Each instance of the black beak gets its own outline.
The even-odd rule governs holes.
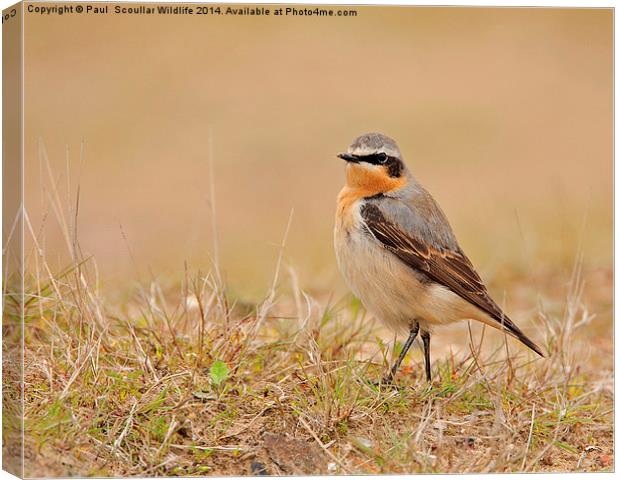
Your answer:
[[[343,153],[336,155],[340,158],[348,162],[353,162],[357,163],[358,162],[358,158],[356,156],[348,154],[349,153]]]

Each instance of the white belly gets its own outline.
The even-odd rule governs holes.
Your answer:
[[[416,278],[411,269],[405,266],[399,259],[379,245],[376,240],[358,230],[347,234],[337,229],[335,233],[335,248],[338,265],[347,283],[353,292],[362,302],[368,311],[396,331],[404,331],[409,330],[411,324],[417,320],[420,296],[424,296],[424,285]]]
[[[368,311],[397,332],[405,332],[409,330],[412,322],[417,321],[423,329],[431,331],[434,325],[445,324],[468,318],[477,318],[485,314],[446,288],[428,281],[422,274],[418,274],[360,228],[351,228],[348,232],[337,224],[334,236],[335,251],[340,270],[352,291],[362,302]]]

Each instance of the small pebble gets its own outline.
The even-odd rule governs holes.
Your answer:
[[[251,474],[257,476],[264,476],[269,475],[269,473],[263,463],[257,461],[253,461],[251,464]]]

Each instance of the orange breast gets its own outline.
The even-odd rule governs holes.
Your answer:
[[[392,178],[383,169],[370,169],[352,163],[347,165],[346,174],[346,185],[340,192],[338,197],[337,206],[336,223],[338,227],[348,230],[353,227],[355,219],[353,214],[357,202],[364,198],[371,197],[378,194],[391,192],[405,186],[407,182],[406,177]]]
[[[356,202],[363,198],[359,193],[346,185],[339,193],[337,202],[336,223],[336,227],[346,232],[354,226],[354,217],[353,213]]]
[[[382,193],[390,192],[401,188],[406,185],[407,181],[406,176],[396,177],[389,176],[385,167],[381,168],[368,168],[365,166],[353,163],[348,163],[346,169],[346,185],[357,191],[360,197],[367,197]]]

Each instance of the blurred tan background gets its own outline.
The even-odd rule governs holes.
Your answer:
[[[25,15],[25,53],[27,210],[36,229],[41,223],[46,201],[38,143],[44,144],[65,203],[68,182],[74,197],[78,182],[81,190],[78,233],[83,250],[96,256],[103,287],[121,290],[151,275],[174,282],[183,277],[185,259],[192,270],[208,270],[211,256],[208,147],[209,129],[213,133],[217,218],[222,267],[233,292],[248,298],[259,298],[268,288],[290,209],[295,209],[285,259],[297,269],[302,286],[312,290],[345,292],[332,251],[334,200],[343,182],[343,164],[335,157],[359,134],[377,130],[396,138],[416,177],[435,195],[450,219],[462,245],[485,278],[541,270],[568,273],[581,243],[587,268],[611,278],[612,240],[612,10],[599,9],[530,9],[359,7],[357,18],[275,17]],[[66,265],[58,230],[50,214],[45,235],[46,254],[60,266]],[[84,142],[84,162],[79,161],[82,138]],[[609,284],[603,293],[611,305]]]

